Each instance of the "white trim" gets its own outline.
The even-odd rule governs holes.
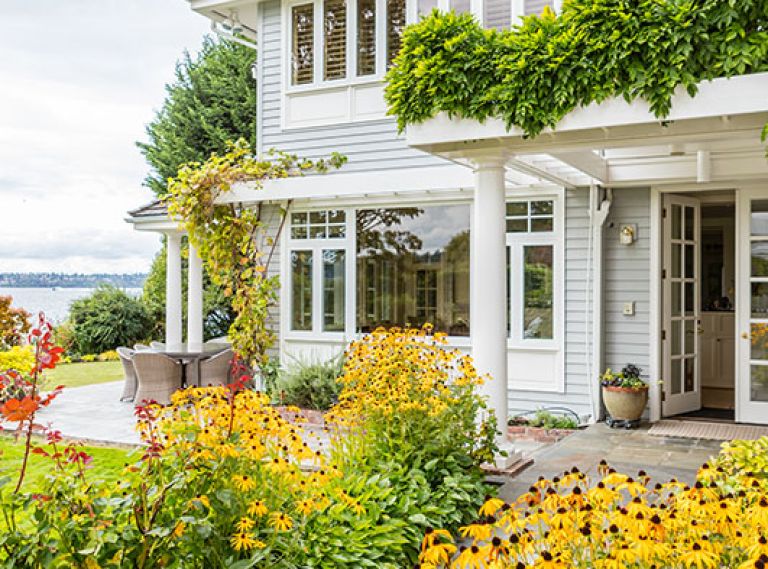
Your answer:
[[[662,227],[661,219],[662,203],[662,191],[657,187],[652,187],[650,191],[650,270],[649,313],[649,376],[650,380],[649,399],[650,421],[655,422],[660,421],[662,414],[662,386],[659,381],[662,368],[661,330],[663,325],[663,320],[661,304],[662,293],[661,270],[662,257],[661,250],[662,239],[661,235]]]
[[[697,119],[732,117],[739,115],[762,114],[768,113],[768,100],[763,96],[768,89],[768,73],[758,73],[727,78],[720,78],[699,83],[697,97],[690,97],[682,86],[676,90],[669,115],[663,119],[655,117],[646,101],[639,99],[629,102],[619,97],[592,104],[572,111],[558,123],[556,130],[547,127],[537,139],[523,141],[528,147],[537,142],[544,146],[553,145],[557,139],[568,133],[589,130],[601,131],[601,138],[610,147],[610,138],[601,130],[608,128],[666,124]],[[490,139],[498,139],[501,144],[507,139],[523,140],[525,132],[517,127],[508,128],[502,119],[489,119],[482,123],[473,120],[449,118],[444,112],[420,124],[408,126],[407,141],[410,146],[428,148],[434,145],[463,144],[467,141],[479,142]]]
[[[564,187],[550,187],[545,190],[537,191],[515,189],[506,191],[506,201],[525,200],[553,200],[554,204],[553,219],[554,231],[545,233],[506,234],[506,243],[508,248],[513,247],[510,263],[512,271],[517,271],[518,279],[513,279],[510,289],[511,298],[510,307],[510,335],[507,340],[508,352],[551,352],[556,354],[555,375],[551,384],[530,383],[518,382],[509,386],[511,390],[565,393],[565,288],[566,284],[565,253],[566,196]],[[521,324],[522,303],[515,303],[516,296],[521,298],[522,290],[516,290],[515,281],[521,283],[522,258],[514,250],[527,245],[540,245],[553,245],[554,274],[553,279],[554,311],[553,338],[546,340],[521,339],[515,332],[516,326]]]
[[[329,174],[266,180],[261,189],[255,189],[254,184],[235,184],[230,192],[220,196],[216,203],[254,203],[268,201],[283,201],[289,199],[309,199],[362,198],[366,199],[372,196],[386,194],[410,194],[415,192],[453,190],[457,188],[473,189],[473,174],[469,168],[454,165],[420,168],[407,168],[385,171],[372,171]]]

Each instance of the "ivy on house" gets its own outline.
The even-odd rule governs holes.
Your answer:
[[[619,96],[630,102],[637,99],[646,100],[655,116],[662,118],[669,114],[673,92],[681,86],[693,97],[697,91],[697,83],[714,78],[768,71],[768,0],[565,0],[559,15],[546,8],[542,15],[525,17],[518,26],[501,32],[483,29],[470,14],[441,13],[437,10],[404,31],[401,51],[388,74],[385,96],[391,114],[396,116],[400,130],[444,112],[451,117],[483,121],[492,117],[504,120],[508,129],[516,125],[532,138],[548,127],[554,128],[562,118],[576,108]]]

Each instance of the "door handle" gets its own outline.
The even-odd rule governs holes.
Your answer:
[[[749,339],[749,336],[747,332],[743,332],[741,335],[741,338],[745,340]]]

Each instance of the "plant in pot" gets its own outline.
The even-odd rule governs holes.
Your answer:
[[[609,415],[605,422],[611,427],[618,427],[633,428],[638,426],[648,399],[648,384],[640,377],[641,369],[634,365],[628,363],[621,371],[617,373],[608,368],[601,378],[603,400]]]

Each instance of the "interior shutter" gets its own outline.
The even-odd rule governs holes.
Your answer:
[[[324,0],[324,12],[323,16],[324,26],[324,80],[342,79],[346,77],[346,47],[347,11],[346,0]]]
[[[358,0],[357,5],[357,75],[362,76],[376,74],[376,0]]]
[[[313,3],[294,6],[291,11],[292,29],[292,44],[291,48],[292,68],[292,85],[312,84],[314,76],[314,14]]]
[[[387,23],[386,30],[387,52],[387,69],[391,66],[393,60],[399,52],[401,45],[402,32],[406,23],[406,6],[405,0],[387,0]]]

